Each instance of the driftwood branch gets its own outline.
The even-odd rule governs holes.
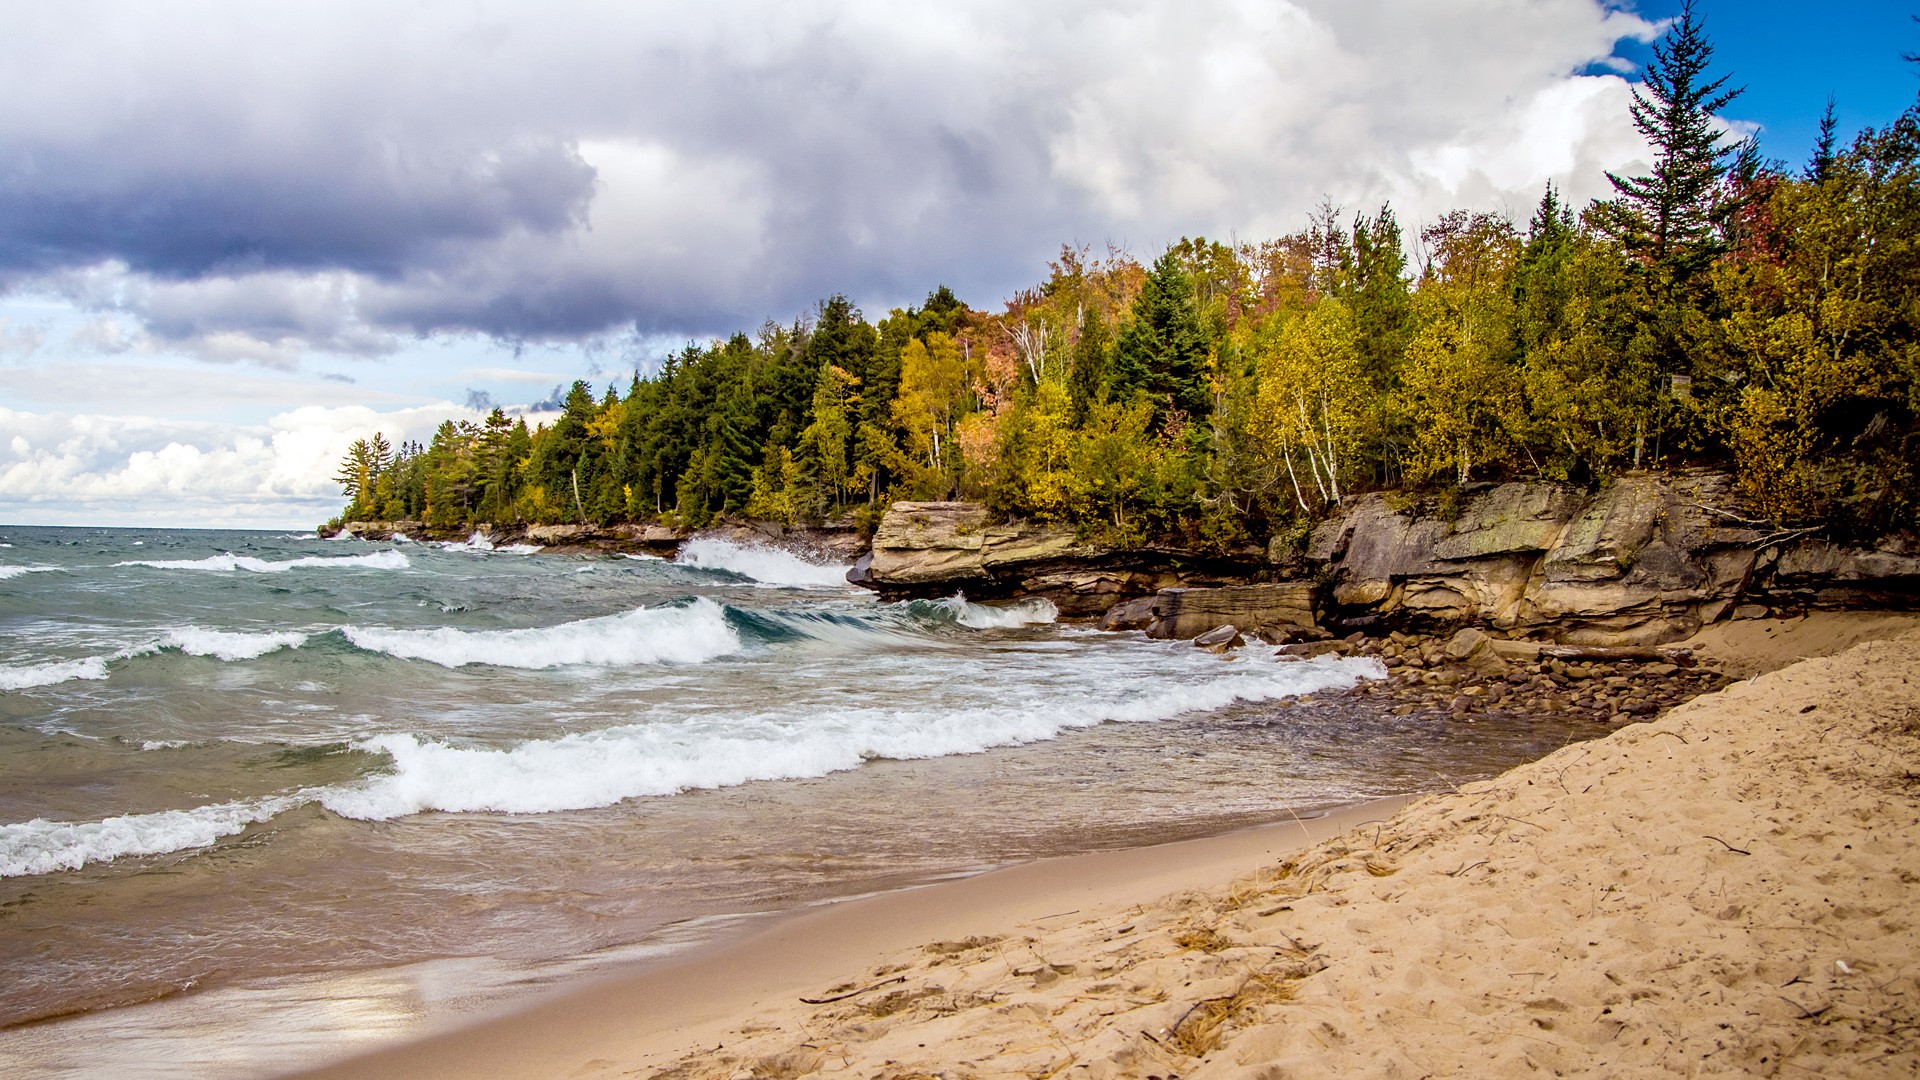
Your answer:
[[[1540,648],[1539,656],[1564,660],[1610,662],[1669,662],[1688,667],[1693,664],[1691,649],[1686,647],[1545,645]]]
[[[906,976],[900,975],[869,984],[843,993],[816,998],[809,998],[803,997],[799,999],[803,1004],[817,1005],[831,1003],[849,999],[881,987],[906,981]]]

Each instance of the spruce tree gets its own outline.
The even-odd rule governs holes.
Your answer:
[[[1158,414],[1177,409],[1192,419],[1200,419],[1211,410],[1211,389],[1206,370],[1207,343],[1194,301],[1191,282],[1175,250],[1170,249],[1157,260],[1132,308],[1133,317],[1118,339],[1109,384],[1119,396],[1141,394],[1152,400]]]
[[[1636,127],[1656,154],[1650,174],[1629,178],[1607,173],[1618,196],[1597,206],[1596,224],[1632,251],[1681,279],[1704,267],[1716,253],[1713,225],[1715,202],[1731,151],[1716,128],[1714,116],[1742,93],[1742,88],[1724,89],[1728,77],[1707,78],[1713,50],[1691,0],[1686,1],[1678,18],[1653,48],[1654,56],[1642,85],[1634,88],[1630,115]]]
[[[1836,154],[1837,118],[1835,97],[1829,95],[1820,121],[1818,138],[1804,173],[1805,179],[1814,183],[1824,182],[1831,175]]]

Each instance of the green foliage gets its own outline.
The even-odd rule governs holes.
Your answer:
[[[1152,402],[1162,425],[1175,413],[1197,420],[1210,412],[1212,397],[1207,368],[1209,345],[1199,317],[1192,282],[1177,250],[1171,249],[1157,260],[1132,308],[1131,319],[1119,336],[1108,382],[1116,397],[1141,396]]]

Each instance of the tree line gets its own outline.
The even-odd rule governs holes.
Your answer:
[[[1647,175],[1612,178],[1613,195],[1576,209],[1549,184],[1529,220],[1455,210],[1409,238],[1389,206],[1353,216],[1324,204],[1297,233],[1254,245],[1183,239],[1146,266],[1122,251],[1064,247],[1045,280],[988,311],[972,309],[944,287],[871,323],[841,295],[796,322],[683,349],[621,392],[574,384],[556,418],[534,429],[497,409],[482,423],[446,422],[427,445],[358,441],[341,467],[346,519],[407,518],[434,524],[663,521],[698,526],[728,514],[800,524],[848,517],[870,525],[893,499],[975,498],[1006,514],[1068,524],[1116,544],[1171,537],[1220,545],[1296,530],[1354,492],[1386,488],[1452,492],[1482,481],[1536,477],[1592,484],[1629,469],[1709,464],[1733,468],[1754,512],[1778,523],[1868,531],[1916,525],[1920,451],[1920,105],[1840,146],[1831,102],[1812,158],[1797,168],[1764,157],[1754,139],[1732,144],[1713,117],[1740,92],[1710,74],[1711,46],[1690,6],[1659,43],[1631,116],[1656,153]]]

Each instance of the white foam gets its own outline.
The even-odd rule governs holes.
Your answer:
[[[965,600],[964,596],[957,596],[946,602],[955,608],[957,623],[975,629],[995,629],[1054,623],[1058,618],[1058,609],[1051,601],[1040,597],[1027,598],[1007,605],[976,604]]]
[[[169,631],[159,644],[160,648],[173,648],[192,656],[211,656],[227,662],[254,659],[282,649],[298,648],[306,643],[308,635],[297,632],[233,632],[209,630],[188,626]]]
[[[643,553],[624,553],[622,557],[629,560],[658,562],[665,561],[662,557],[655,555]]]
[[[276,562],[228,553],[197,560],[137,560],[115,563],[116,568],[136,566],[157,569],[220,572],[246,571],[256,573],[278,573],[296,569],[407,569],[411,564],[405,555],[396,551],[381,551],[363,555],[333,557],[311,556]]]
[[[0,565],[0,580],[6,580],[11,578],[33,573],[53,572],[61,569],[60,567],[40,565],[26,566],[20,566]]]
[[[107,658],[88,657],[77,660],[49,662],[19,666],[0,666],[0,690],[16,690],[51,685],[72,680],[103,680],[108,677]]]
[[[875,758],[916,759],[968,753],[1050,739],[1066,731],[1111,722],[1148,722],[1233,704],[1303,694],[1385,675],[1378,662],[1332,659],[1282,664],[1260,659],[1229,666],[1208,655],[1206,668],[1169,656],[1174,673],[1043,689],[1006,703],[894,708],[823,708],[806,704],[743,715],[681,715],[650,722],[527,742],[503,749],[457,746],[403,734],[378,735],[356,745],[391,757],[393,772],[320,793],[323,806],[346,817],[383,820],[425,811],[534,813],[608,806],[626,799],[765,780],[816,777],[854,768]]]
[[[92,822],[59,822],[37,819],[23,823],[0,825],[0,877],[24,876],[78,868],[87,864],[129,856],[155,855],[208,845],[296,806],[313,801],[313,795],[299,794],[246,801],[237,801],[188,809],[125,815]]]
[[[544,549],[539,545],[522,543],[501,545],[496,545],[488,534],[475,531],[465,543],[440,542],[437,546],[450,551],[460,551],[524,555],[537,553]]]
[[[746,577],[763,586],[785,588],[845,588],[848,566],[818,564],[781,549],[755,544],[745,545],[718,538],[700,537],[688,541],[681,546],[674,560],[682,564],[705,569],[726,571]]]
[[[423,660],[451,668],[477,663],[534,670],[567,665],[616,666],[664,663],[698,663],[741,651],[740,637],[726,621],[724,609],[710,600],[699,599],[682,606],[637,609],[619,614],[570,622],[550,627],[472,632],[449,627],[428,629],[342,628],[342,633],[354,646],[400,658]]]

